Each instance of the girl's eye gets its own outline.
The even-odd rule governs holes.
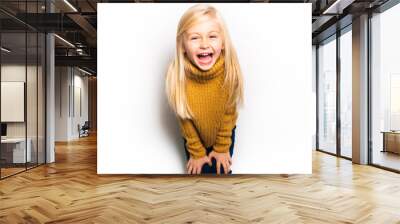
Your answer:
[[[191,40],[197,40],[199,38],[197,37],[191,37]]]
[[[218,37],[216,35],[213,35],[209,37],[213,39],[216,38]]]

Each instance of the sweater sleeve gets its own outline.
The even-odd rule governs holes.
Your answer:
[[[191,157],[195,159],[197,159],[206,156],[206,150],[202,143],[195,127],[194,126],[193,122],[189,119],[180,119],[179,117],[179,123],[182,135],[183,135],[186,140],[186,147],[189,152]]]
[[[222,153],[228,152],[232,142],[231,138],[232,136],[232,129],[235,127],[238,115],[236,107],[232,107],[226,111],[223,117],[223,120],[217,134],[215,146],[214,144],[213,149],[215,152]]]

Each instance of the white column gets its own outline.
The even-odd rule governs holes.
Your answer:
[[[359,164],[368,164],[368,94],[368,52],[368,17],[366,14],[354,19],[353,18],[352,31],[352,80],[352,93],[353,97],[352,102],[352,162]]]
[[[50,163],[55,162],[55,147],[54,143],[55,127],[55,47],[54,34],[50,33],[46,35],[46,97],[46,163]],[[47,9],[47,12],[54,12],[54,7],[52,3],[48,0],[46,5]]]

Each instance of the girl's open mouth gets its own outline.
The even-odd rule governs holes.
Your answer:
[[[197,56],[198,60],[201,65],[207,65],[211,63],[213,58],[213,53],[200,53],[202,54],[197,54]]]

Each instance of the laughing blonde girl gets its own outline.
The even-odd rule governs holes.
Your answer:
[[[189,174],[212,173],[231,173],[232,158],[237,117],[237,106],[243,102],[243,84],[241,71],[235,50],[230,39],[227,28],[218,12],[213,6],[198,4],[188,9],[181,18],[177,29],[175,57],[168,69],[166,80],[166,91],[169,103],[178,118],[180,129],[184,139],[184,145],[187,161],[186,167]]]

